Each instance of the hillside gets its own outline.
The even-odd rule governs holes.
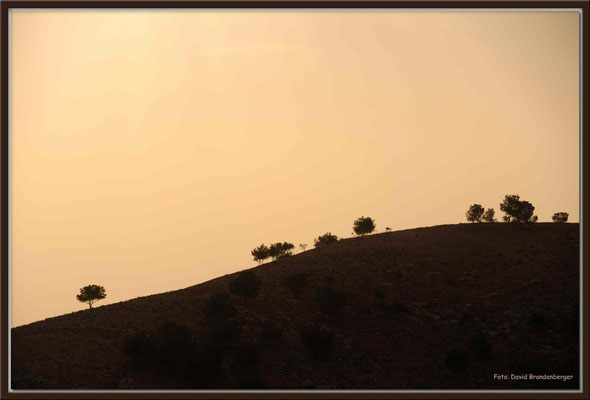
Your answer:
[[[229,283],[237,274],[227,275],[186,289],[140,298],[57,317],[12,329],[12,389],[228,389],[251,388],[282,389],[487,389],[578,388],[579,224],[542,223],[527,225],[498,223],[448,225],[376,234],[366,237],[345,239],[321,249],[315,249],[252,268],[261,284],[256,298],[229,295],[237,313],[224,318],[222,306],[205,315],[205,301],[217,291],[227,291]],[[493,375],[522,373],[574,375],[568,382],[552,380],[495,380]],[[164,337],[170,332],[168,344],[160,346],[157,354],[141,350],[146,337]],[[284,282],[296,273],[300,278],[291,278],[291,289]],[[177,323],[166,328],[157,329],[167,322]],[[171,368],[157,368],[158,362]],[[155,356],[159,361],[149,366]]]

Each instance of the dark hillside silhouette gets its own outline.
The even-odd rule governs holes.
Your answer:
[[[244,272],[227,275],[186,289],[134,299],[57,317],[12,329],[12,383],[14,389],[327,389],[574,389],[578,387],[579,271],[579,224],[553,222],[532,224],[460,224],[405,230],[343,240],[248,270],[257,278],[244,278]],[[514,371],[571,375],[571,380],[493,380],[493,374]],[[256,285],[255,298],[247,295]]]

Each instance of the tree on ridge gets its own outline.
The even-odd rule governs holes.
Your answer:
[[[91,309],[94,303],[99,300],[106,298],[106,292],[103,286],[96,285],[92,284],[93,285],[88,285],[80,289],[80,293],[76,297],[78,301],[83,302],[89,304],[89,309]]]

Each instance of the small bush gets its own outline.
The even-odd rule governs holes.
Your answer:
[[[203,310],[206,316],[213,320],[217,320],[229,318],[234,317],[237,313],[235,308],[231,302],[229,295],[225,292],[219,292],[215,293],[207,298],[204,305]]]
[[[303,273],[297,273],[287,276],[285,281],[285,285],[290,289],[294,297],[299,297],[303,290],[305,285],[305,281],[306,275]]]
[[[481,333],[477,333],[473,338],[471,342],[470,347],[471,352],[475,355],[475,357],[481,360],[490,359],[492,352],[492,347],[485,336]]]
[[[568,221],[569,215],[567,212],[557,212],[559,213],[555,213],[552,217],[552,220],[556,223],[564,223]]]
[[[334,332],[329,329],[314,325],[305,328],[300,332],[302,342],[314,358],[315,357],[328,355],[331,353],[332,345],[334,338]]]
[[[260,287],[260,282],[256,275],[253,271],[242,271],[233,279],[228,283],[229,291],[233,294],[239,296],[253,298],[257,296],[259,287]]]
[[[335,243],[338,241],[338,237],[335,235],[331,234],[331,232],[329,232],[314,239],[314,245],[317,249],[318,248],[324,247],[333,243]]]
[[[461,349],[454,348],[447,353],[446,358],[446,364],[448,368],[456,372],[463,373],[467,371],[469,365],[470,359],[469,354]]]
[[[336,290],[331,287],[325,287],[317,291],[317,296],[316,300],[319,307],[322,312],[328,315],[339,315],[343,307],[346,303],[346,295],[343,293]]]
[[[361,216],[361,217],[355,220],[353,224],[353,230],[355,234],[363,236],[367,234],[372,233],[376,228],[375,222],[372,218],[368,217]]]

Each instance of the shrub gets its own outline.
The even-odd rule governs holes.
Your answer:
[[[247,297],[253,298],[257,296],[260,283],[256,275],[253,271],[242,271],[233,279],[229,282],[228,286],[231,293],[238,296]]]
[[[254,261],[258,261],[260,265],[263,261],[269,257],[269,249],[266,245],[262,244],[251,251]]]
[[[488,223],[497,222],[497,221],[495,218],[495,210],[492,208],[488,208],[485,213],[484,213],[482,218],[483,220],[484,221]]]
[[[295,246],[291,243],[286,242],[280,243],[282,242],[278,242],[270,245],[268,254],[275,260],[288,256],[292,255],[291,251]]]
[[[463,373],[467,371],[470,360],[469,354],[463,350],[456,348],[454,348],[447,353],[446,358],[446,364],[448,368],[454,371],[458,372]]]
[[[297,273],[287,276],[285,282],[286,286],[290,289],[294,297],[299,297],[303,290],[305,285],[305,281],[306,275],[303,273]]]
[[[361,216],[361,217],[355,220],[353,224],[353,230],[355,234],[363,236],[370,233],[374,231],[376,227],[375,222],[372,218],[368,217]]]
[[[481,205],[477,204],[472,204],[469,208],[466,214],[467,221],[474,223],[475,222],[481,222],[482,217],[484,213],[484,209]]]
[[[346,295],[343,293],[336,290],[331,287],[325,287],[318,290],[316,299],[319,307],[322,312],[328,315],[338,315],[341,311],[346,302]]]
[[[555,213],[552,217],[552,220],[557,223],[564,223],[568,221],[569,214],[566,212],[557,212],[559,213]]]
[[[231,302],[229,295],[225,292],[220,291],[215,293],[207,298],[204,305],[203,310],[206,316],[211,319],[218,320],[228,318],[235,316],[237,312],[235,308]]]
[[[492,352],[492,347],[485,336],[481,333],[477,333],[473,338],[470,345],[470,349],[477,359],[490,359]]]
[[[500,205],[500,209],[507,214],[502,218],[506,222],[533,223],[539,219],[533,215],[535,207],[527,201],[521,201],[519,195],[506,195],[503,201]]]
[[[302,342],[313,357],[325,356],[331,353],[332,345],[334,338],[334,332],[326,328],[319,326],[313,325],[304,328],[300,333]]]
[[[307,244],[305,244],[301,243],[300,245],[299,243],[299,247],[302,253],[303,252],[306,250],[307,246]]]
[[[338,237],[335,235],[331,234],[331,232],[329,232],[314,239],[314,246],[317,248],[323,247],[336,242],[338,241]]]

